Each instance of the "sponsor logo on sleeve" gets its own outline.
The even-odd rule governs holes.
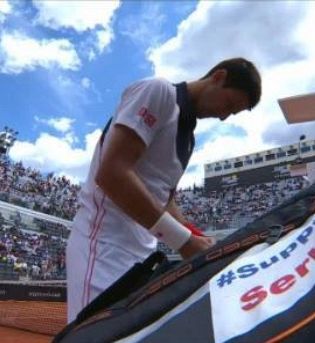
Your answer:
[[[139,110],[138,115],[143,118],[144,123],[149,127],[152,128],[155,124],[157,120],[157,118],[145,107],[143,107]]]
[[[242,257],[231,264],[211,279],[210,284],[210,290],[215,339],[216,343],[224,342],[236,336],[246,333],[268,319],[289,309],[315,286],[315,216],[313,216],[302,227],[270,247],[251,256]],[[226,312],[221,308],[228,308],[230,313],[234,313],[234,319],[226,326]]]

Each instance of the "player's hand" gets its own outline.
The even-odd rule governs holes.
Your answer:
[[[183,259],[185,259],[189,258],[193,256],[199,252],[206,250],[213,246],[216,242],[214,237],[203,237],[192,235],[191,236],[187,243],[184,244],[179,250],[179,252]]]

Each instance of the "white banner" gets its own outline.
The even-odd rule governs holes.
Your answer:
[[[250,256],[241,257],[212,278],[210,282],[210,292],[215,343],[220,343],[248,332],[264,321],[290,308],[314,287],[315,283],[315,216],[313,216],[300,228],[285,237],[275,244]]]

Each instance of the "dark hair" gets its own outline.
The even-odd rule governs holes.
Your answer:
[[[200,79],[205,79],[211,76],[216,70],[223,69],[227,70],[227,77],[225,82],[224,87],[228,87],[238,89],[244,91],[248,94],[250,106],[250,110],[251,109],[256,106],[260,99],[261,95],[261,78],[259,73],[257,69],[253,63],[243,58],[235,58],[231,59],[225,60],[219,63],[214,67],[203,77]]]

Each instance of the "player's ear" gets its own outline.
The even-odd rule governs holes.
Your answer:
[[[225,69],[219,69],[215,71],[214,71],[212,75],[212,79],[214,83],[218,86],[224,86],[227,76],[227,70]]]

